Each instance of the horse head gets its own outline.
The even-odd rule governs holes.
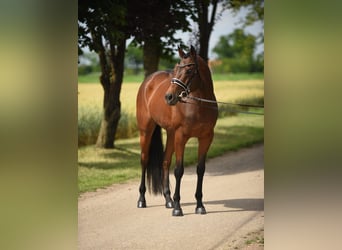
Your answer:
[[[187,96],[192,91],[196,88],[193,83],[195,79],[198,74],[198,64],[197,55],[195,50],[192,45],[189,53],[185,53],[179,46],[178,50],[180,58],[180,63],[176,64],[173,72],[173,76],[171,80],[171,84],[167,91],[165,95],[165,99],[168,105],[175,105],[178,101]]]

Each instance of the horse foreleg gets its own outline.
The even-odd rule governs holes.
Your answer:
[[[202,192],[203,177],[205,172],[205,163],[206,155],[201,156],[201,157],[197,166],[197,183],[195,196],[197,203],[196,209],[195,212],[197,214],[206,214],[206,211],[204,206],[202,202],[203,193]]]
[[[183,159],[184,155],[184,150],[187,139],[183,138],[183,136],[181,135],[176,135],[175,142],[175,144],[176,166],[174,170],[175,180],[176,178],[176,183],[175,192],[173,197],[174,201],[174,208],[172,214],[174,216],[183,216],[183,213],[180,204],[180,186],[182,177],[184,173]]]
[[[167,134],[166,149],[165,149],[163,165],[163,175],[164,173],[163,180],[163,192],[165,199],[166,203],[165,204],[166,208],[173,208],[174,206],[173,201],[171,198],[170,186],[169,181],[169,170],[171,162],[173,151],[174,153],[174,133],[168,130]]]
[[[197,175],[197,184],[195,196],[197,202],[196,211],[195,209],[196,214],[206,214],[206,211],[204,206],[202,200],[203,195],[202,190],[203,179],[205,171],[205,167],[206,155],[212,141],[213,136],[208,136],[210,137],[200,138],[199,141],[198,156]]]

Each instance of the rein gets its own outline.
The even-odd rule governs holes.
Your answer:
[[[206,99],[188,95],[184,96],[179,95],[180,98],[187,98],[198,101],[208,103],[212,103],[228,105],[233,105],[245,107],[249,107],[264,108],[264,106],[263,105],[245,104],[233,103],[223,102],[211,100]],[[230,112],[239,113],[251,114],[260,115],[265,115],[262,113],[252,112],[248,111],[244,111],[230,110]],[[187,101],[182,100],[183,103],[193,104],[196,105],[195,103],[185,102]],[[203,106],[206,107],[216,109],[216,107],[208,106]]]

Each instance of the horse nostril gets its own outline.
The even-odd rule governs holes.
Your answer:
[[[171,101],[173,99],[173,95],[170,93],[169,93],[165,95],[165,99],[168,101]]]

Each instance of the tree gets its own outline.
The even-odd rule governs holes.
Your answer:
[[[174,38],[175,30],[190,31],[190,24],[186,17],[190,14],[190,10],[186,0],[152,0],[148,1],[134,0],[128,0],[128,29],[134,37],[134,41],[142,46],[143,50],[143,60],[145,77],[158,70],[158,66],[161,55],[171,55],[175,45],[182,44],[182,40]]]
[[[204,60],[208,61],[209,40],[215,24],[218,19],[225,10],[230,9],[234,12],[238,11],[243,7],[248,7],[248,13],[244,22],[244,27],[252,24],[257,21],[263,21],[264,15],[264,0],[193,0],[189,1],[192,11],[191,17],[194,22],[198,24],[198,34],[197,34],[199,42],[199,54]],[[217,12],[219,3],[222,5],[221,11]],[[263,43],[263,34],[262,36],[262,41]]]
[[[216,20],[216,16],[217,6],[219,2],[219,0],[194,0],[193,4],[194,4],[195,13],[197,14],[193,15],[192,14],[192,18],[196,23],[197,21],[199,32],[199,42],[200,46],[199,50],[199,54],[207,63],[208,59],[208,55],[209,45],[210,36],[214,26]],[[210,19],[208,19],[209,15],[209,7],[211,7],[211,10]]]
[[[264,22],[264,0],[242,0],[244,1],[238,0],[229,0],[223,4],[228,8],[232,9],[235,13],[244,7],[247,8],[247,12],[246,16],[244,20],[242,20],[243,25],[242,27],[243,29],[253,24],[258,21],[262,23],[263,26]],[[263,29],[259,35],[260,41],[262,43],[264,42],[264,38]]]
[[[115,0],[99,0],[95,1],[89,0],[78,0],[78,36],[79,53],[82,53],[82,47],[88,46],[90,50],[94,51],[98,54],[101,71],[100,82],[104,90],[103,109],[103,117],[96,145],[105,148],[113,148],[116,131],[121,114],[120,94],[124,67],[125,44],[127,36],[125,32],[126,22],[126,10],[125,1]]]
[[[256,45],[256,37],[250,34],[246,35],[242,29],[235,29],[232,33],[225,36],[220,37],[219,41],[213,49],[213,51],[217,54],[219,59],[224,60],[226,64],[228,64],[230,68],[226,71],[235,72],[251,72],[255,70],[255,65],[256,61],[254,60],[253,55]]]

